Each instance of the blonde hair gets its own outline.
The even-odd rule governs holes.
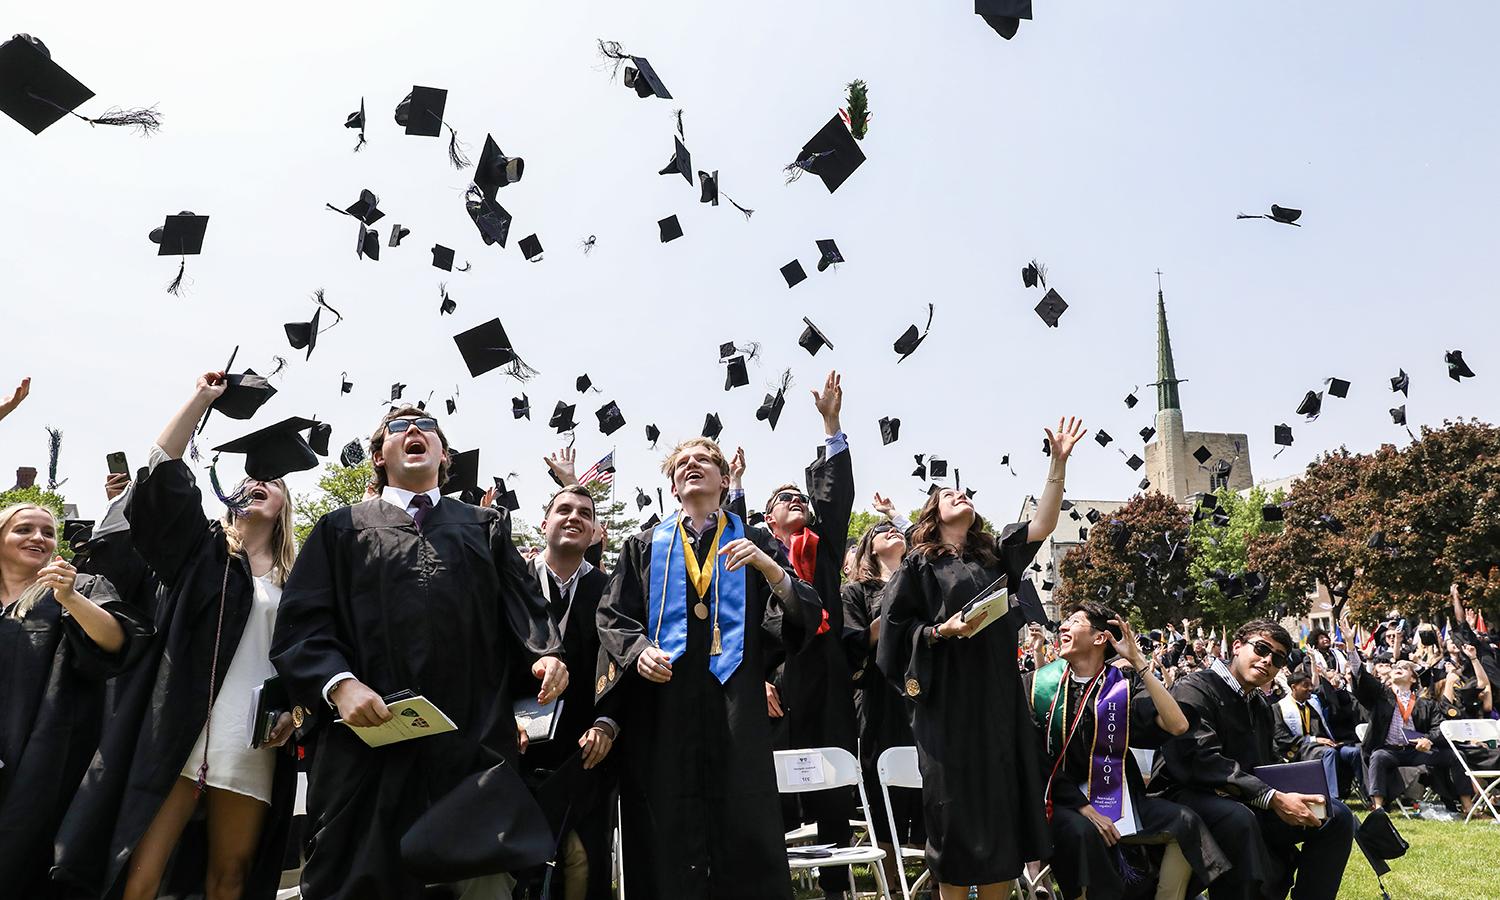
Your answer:
[[[283,585],[294,563],[297,551],[293,523],[294,514],[292,497],[283,479],[275,479],[266,483],[275,484],[281,489],[284,499],[282,507],[273,526],[271,544],[274,578],[278,586]],[[232,510],[226,512],[221,520],[229,554],[236,555],[243,551],[243,539],[238,530],[239,519]]]
[[[31,503],[16,503],[0,509],[0,540],[10,528],[16,516],[25,511],[34,510],[44,512],[51,518],[55,532],[61,530],[56,514],[51,508]],[[11,609],[10,616],[16,619],[23,619],[51,589],[38,583],[33,583],[24,589]]]
[[[721,449],[715,441],[705,437],[695,437],[682,442],[676,445],[662,463],[661,470],[671,482],[679,457],[685,452],[698,446],[707,450],[711,461],[719,470],[722,476],[727,476],[729,472],[728,462]],[[727,490],[721,491],[720,502],[722,503],[727,496]]]

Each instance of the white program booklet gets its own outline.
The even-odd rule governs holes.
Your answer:
[[[1007,577],[1003,575],[984,589],[961,610],[961,619],[966,623],[985,613],[985,618],[975,629],[973,634],[977,634],[1008,613],[1014,604],[1014,600],[1008,589]]]

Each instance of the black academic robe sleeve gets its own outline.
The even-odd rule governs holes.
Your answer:
[[[882,599],[881,636],[876,648],[877,665],[901,694],[921,704],[931,697],[931,691],[920,688],[929,684],[933,646],[927,638],[928,630],[936,625],[926,608],[923,580],[923,560],[915,553],[908,553],[900,567],[887,583]],[[906,686],[914,680],[919,687],[918,692],[909,692]]]
[[[878,595],[878,586],[862,583],[850,583],[843,586],[841,593],[844,626],[841,643],[845,652],[852,678],[857,685],[864,685],[867,677],[867,668],[873,657],[870,635],[877,618],[872,614],[870,594],[874,591]]]
[[[175,588],[185,566],[196,557],[203,542],[217,539],[220,530],[211,527],[202,507],[202,497],[191,472],[183,460],[175,459],[160,463],[146,478],[135,485],[125,512],[135,549],[167,589]]]
[[[353,663],[357,653],[340,637],[338,591],[335,561],[336,530],[326,515],[312,529],[285,584],[278,611],[272,658],[294,701],[316,709],[324,708],[322,689],[333,676],[346,671],[360,677]]]
[[[142,656],[145,645],[155,633],[154,627],[146,614],[120,598],[112,584],[103,576],[80,576],[75,586],[76,591],[89,599],[113,617],[122,630],[125,644],[113,654],[101,648],[88,635],[74,617],[64,610],[61,619],[64,637],[70,647],[69,660],[72,668],[82,676],[97,680],[104,680],[126,669]]]
[[[816,512],[816,519],[812,526],[819,539],[819,558],[817,565],[819,572],[829,572],[829,579],[834,588],[828,595],[831,601],[840,579],[854,501],[854,488],[850,450],[846,448],[837,454],[820,453],[807,468],[806,475],[809,496]]]
[[[515,546],[509,512],[504,510],[490,510],[496,516],[491,525],[490,544],[495,566],[500,578],[501,597],[506,600],[504,608],[511,632],[519,640],[526,661],[533,663],[544,656],[562,657],[561,636],[548,614],[546,600],[532,571]],[[576,664],[587,666],[587,660]]]
[[[1268,791],[1270,786],[1244,768],[1226,752],[1219,731],[1220,716],[1225,713],[1225,699],[1217,694],[1206,679],[1219,677],[1208,672],[1206,676],[1185,678],[1176,682],[1172,690],[1173,696],[1188,715],[1190,726],[1188,731],[1175,740],[1167,741],[1162,748],[1166,768],[1173,782],[1182,786],[1208,791],[1220,791],[1242,802],[1248,803]]]

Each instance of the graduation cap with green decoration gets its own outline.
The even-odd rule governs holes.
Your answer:
[[[867,159],[839,114],[835,114],[802,148],[794,161],[784,167],[787,184],[798,181],[803,173],[812,173],[821,179],[830,193],[835,192]]]

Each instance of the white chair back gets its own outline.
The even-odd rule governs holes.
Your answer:
[[[857,758],[846,749],[835,747],[773,751],[773,755],[779,793],[812,792],[857,785],[862,782]]]
[[[1143,781],[1149,782],[1152,776],[1152,772],[1156,755],[1156,751],[1150,749],[1130,748],[1142,775]]]
[[[916,748],[912,746],[895,746],[883,751],[877,761],[877,775],[880,783],[887,787],[921,789],[923,784],[918,762]]]
[[[1370,726],[1369,723],[1358,723],[1355,727],[1356,738],[1362,743],[1365,738]]]
[[[1485,742],[1490,741],[1500,741],[1500,721],[1489,719],[1456,719],[1442,721],[1439,727],[1442,734],[1452,742],[1469,741]]]

